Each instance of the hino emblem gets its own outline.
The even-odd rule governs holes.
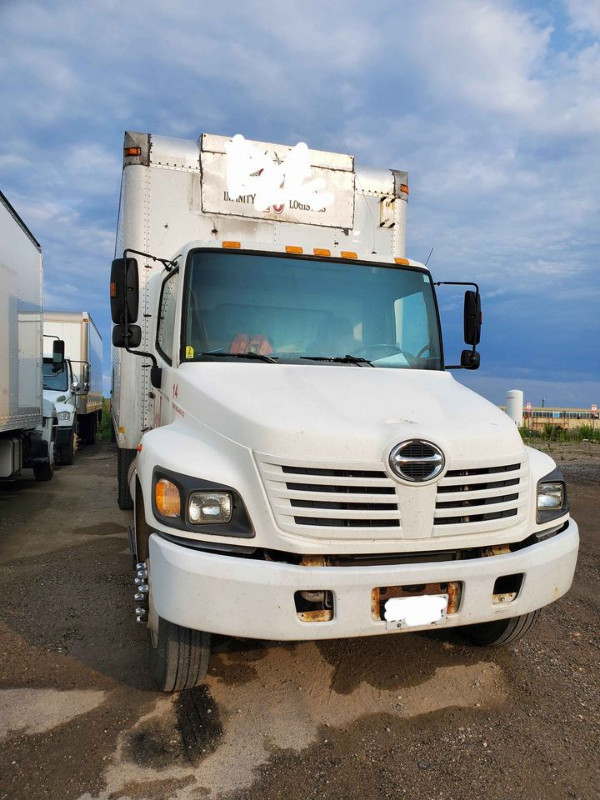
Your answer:
[[[445,458],[441,449],[436,445],[428,441],[417,439],[412,439],[396,445],[390,453],[389,462],[391,469],[398,477],[411,482],[427,482],[439,477],[445,467]]]

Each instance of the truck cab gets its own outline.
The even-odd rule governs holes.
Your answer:
[[[131,547],[136,563],[136,619],[148,626],[150,659],[156,682],[167,691],[200,683],[207,669],[211,633],[274,640],[320,639],[459,627],[477,644],[503,644],[525,634],[537,620],[540,608],[566,593],[572,581],[578,542],[577,524],[569,517],[565,483],[550,457],[524,446],[516,426],[503,412],[453,379],[444,350],[434,280],[427,267],[404,256],[405,173],[390,172],[353,180],[338,200],[350,222],[339,230],[309,204],[310,220],[292,222],[279,211],[256,209],[251,225],[245,215],[246,195],[237,195],[237,214],[219,214],[213,200],[233,196],[211,184],[210,169],[197,173],[193,153],[160,138],[145,164],[125,157],[123,221],[118,232],[124,255],[113,263],[111,282],[114,351],[113,412],[119,455],[119,501],[135,508]],[[171,253],[145,252],[139,247],[140,219],[151,220],[145,240],[162,240],[172,218],[165,206],[148,214],[153,192],[152,157],[162,200],[189,211],[188,230],[209,234],[178,245]],[[481,317],[478,287],[464,294],[464,350],[455,368],[477,367]],[[189,165],[187,182],[160,168],[167,148]],[[208,199],[200,214],[193,204],[195,188]],[[138,179],[151,187],[142,209]],[[209,140],[205,146],[227,151],[220,142]]]
[[[58,465],[69,465],[73,463],[74,453],[75,419],[75,411],[79,386],[74,380],[72,367],[69,359],[64,359],[61,363],[57,363],[52,357],[46,356],[43,359],[43,392],[44,400],[49,402],[53,409],[53,430],[52,439],[53,443],[54,463]]]

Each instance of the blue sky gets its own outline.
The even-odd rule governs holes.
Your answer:
[[[429,264],[436,279],[478,281],[483,297],[482,367],[475,373],[455,372],[455,376],[497,403],[503,403],[508,389],[521,388],[532,405],[585,407],[600,402],[600,279],[600,0],[547,0],[543,2],[472,0],[315,1],[223,0],[217,4],[178,0],[146,0],[140,7],[115,0],[1,1],[0,6],[0,187],[43,245],[45,261],[45,306],[51,309],[88,310],[101,327],[105,344],[105,375],[110,373],[108,278],[114,247],[123,133],[127,129],[195,139],[204,132],[295,144],[304,140],[311,148],[351,152],[359,165],[403,169],[409,172],[408,256],[423,261],[434,248]],[[461,309],[458,296],[449,291],[440,295],[448,357],[460,350]]]

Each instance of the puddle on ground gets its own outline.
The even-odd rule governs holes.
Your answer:
[[[505,701],[508,692],[502,668],[491,662],[464,664],[446,663],[430,670],[420,683],[402,684],[400,663],[389,665],[395,677],[385,689],[365,681],[364,665],[357,664],[359,675],[352,691],[344,680],[343,693],[336,691],[335,683],[341,667],[324,659],[316,643],[304,643],[295,647],[275,646],[261,652],[254,679],[237,684],[221,680],[218,672],[209,675],[206,686],[180,695],[158,697],[152,711],[121,735],[117,750],[104,776],[108,789],[95,800],[125,796],[125,787],[136,787],[136,791],[166,778],[184,782],[172,797],[181,800],[238,791],[253,784],[258,766],[266,763],[274,750],[300,751],[315,742],[322,726],[345,729],[366,715],[391,715],[399,719],[409,719],[452,707],[491,708]],[[223,652],[218,655],[218,668],[229,665],[232,670],[240,658],[239,653]],[[89,794],[80,800],[93,800]]]
[[[147,716],[126,733],[121,743],[121,755],[123,759],[143,768],[152,768],[158,770],[177,764],[198,764],[200,760],[208,754],[214,752],[223,733],[218,709],[207,687],[201,686],[172,696],[170,705],[166,707],[159,701],[158,711]]]

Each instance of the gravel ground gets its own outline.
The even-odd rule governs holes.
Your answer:
[[[134,623],[131,561],[126,547],[130,515],[116,509],[115,448],[102,442],[77,454],[75,464],[58,470],[49,484],[28,480],[0,488],[0,799],[13,800],[45,798],[94,800],[143,799],[273,800],[277,798],[410,798],[416,800],[600,798],[599,747],[598,583],[600,502],[600,446],[547,447],[568,478],[572,512],[580,526],[582,545],[572,592],[548,608],[527,638],[506,648],[480,650],[469,647],[458,633],[442,632],[287,645],[218,639],[206,686],[168,697],[153,691],[146,666],[144,629]]]

